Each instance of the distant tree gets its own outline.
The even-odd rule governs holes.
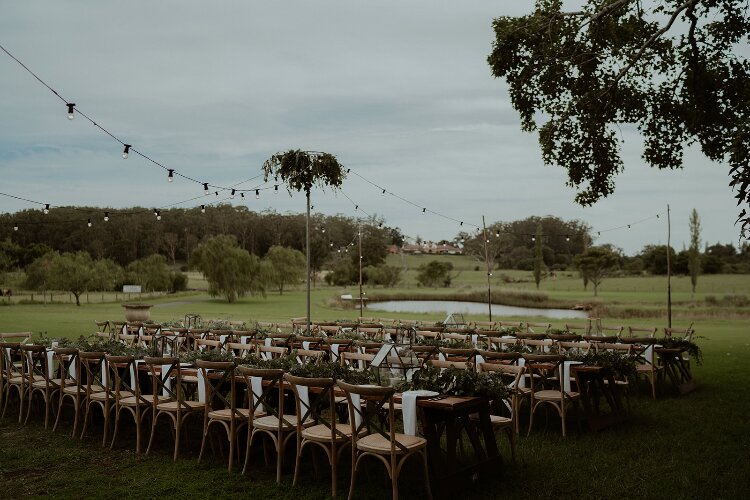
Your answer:
[[[651,274],[656,275],[667,275],[667,245],[647,245],[642,250],[640,256],[644,264],[645,269]],[[670,260],[674,261],[676,258],[676,254],[673,248],[669,247],[670,256]]]
[[[436,287],[440,286],[445,287],[449,287],[452,279],[450,273],[453,268],[453,264],[449,262],[442,262],[433,260],[428,263],[420,265],[418,269],[417,281],[418,281],[420,285],[427,287]]]
[[[263,258],[263,262],[267,269],[267,282],[278,288],[280,296],[283,294],[284,286],[290,284],[295,284],[305,279],[305,274],[306,266],[305,255],[300,251],[285,247],[277,246],[272,246]]]
[[[534,262],[533,273],[536,287],[538,290],[542,279],[545,265],[544,263],[543,244],[543,233],[541,224],[539,224],[536,229],[535,238]]]
[[[158,254],[153,254],[149,256],[132,262],[126,267],[126,280],[131,284],[140,285],[143,291],[149,292],[156,291],[170,291],[172,288],[172,273],[165,256]]]
[[[161,249],[163,249],[167,254],[172,264],[172,265],[176,264],[176,256],[178,248],[179,242],[179,237],[177,233],[171,232],[165,232],[162,237]]]
[[[619,261],[619,256],[608,248],[600,246],[598,247],[591,247],[582,254],[576,256],[575,261],[577,267],[585,282],[592,282],[594,289],[594,296],[598,296],[598,288],[604,278],[617,268]]]
[[[255,256],[240,248],[234,236],[220,235],[208,239],[197,246],[190,256],[191,266],[201,271],[208,281],[209,287],[209,295],[214,296],[223,296],[230,303],[247,293],[264,293],[264,285],[261,270],[260,260]]]
[[[36,282],[38,289],[64,290],[73,294],[76,300],[76,305],[80,307],[80,297],[83,292],[97,290],[111,290],[117,277],[122,271],[117,265],[110,261],[94,261],[87,252],[80,251],[73,253],[63,253],[51,252],[41,257],[31,265],[32,271],[32,279]]]
[[[329,285],[338,286],[345,286],[356,282],[353,278],[356,271],[351,262],[348,258],[339,258],[334,263],[329,273],[326,273],[325,280]]]
[[[689,257],[688,268],[690,275],[693,295],[695,292],[701,267],[700,260],[701,230],[700,219],[696,210],[697,209],[693,209],[691,213],[689,221],[690,237]]]
[[[363,269],[364,281],[368,284],[373,286],[394,287],[398,284],[401,279],[401,268],[393,266],[381,265],[383,266],[368,266]]]

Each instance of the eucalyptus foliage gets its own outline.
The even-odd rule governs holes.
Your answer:
[[[621,125],[634,124],[644,137],[643,159],[650,165],[662,169],[682,169],[684,148],[696,143],[710,160],[729,163],[730,184],[741,210],[737,220],[745,237],[750,227],[750,115],[750,67],[745,50],[750,32],[750,13],[745,0],[585,0],[579,10],[565,12],[562,0],[538,0],[531,14],[517,17],[498,17],[493,23],[495,38],[488,62],[495,77],[503,77],[507,81],[513,107],[519,112],[523,131],[537,131],[544,161],[567,169],[569,186],[580,188],[575,201],[587,206],[614,192],[616,176],[625,168],[620,153]]]
[[[265,182],[271,177],[282,180],[287,186],[288,191],[304,191],[308,193],[315,184],[320,187],[331,186],[339,189],[346,175],[344,168],[332,154],[323,152],[291,150],[273,155],[263,164]]]

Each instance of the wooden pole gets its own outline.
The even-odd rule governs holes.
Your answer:
[[[670,207],[668,203],[667,208],[668,234],[667,247],[667,269],[668,285],[667,289],[668,309],[668,328],[672,328],[672,312],[671,289],[671,261],[670,257],[671,249],[671,228]]]
[[[359,317],[362,318],[362,310],[364,306],[362,302],[362,227],[361,225],[357,227],[357,238],[359,238]]]
[[[488,311],[489,321],[492,322],[492,316],[491,307],[492,303],[491,298],[491,271],[489,259],[488,242],[486,226],[485,221],[485,215],[482,216],[483,226],[484,248],[485,252],[485,256],[487,271],[487,290],[488,294],[487,298],[488,304]]]
[[[307,330],[305,335],[310,335],[311,327],[310,329],[311,321],[311,304],[310,269],[311,265],[310,246],[310,190],[309,187],[306,191],[306,265],[307,269],[306,292],[306,324]]]

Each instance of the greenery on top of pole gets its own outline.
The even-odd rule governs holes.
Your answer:
[[[284,182],[291,195],[291,190],[309,192],[313,185],[317,185],[322,188],[326,186],[337,188],[341,186],[346,175],[346,171],[333,154],[322,152],[295,150],[290,150],[285,152],[272,155],[263,165],[264,181],[268,181],[271,176]]]

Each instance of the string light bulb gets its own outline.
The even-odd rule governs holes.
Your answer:
[[[208,183],[203,183],[204,193],[205,195],[209,195],[209,190]]]
[[[244,192],[241,192],[240,194],[241,198],[245,199],[243,198],[245,198]]]
[[[154,216],[156,216],[160,213],[159,212],[155,207],[153,210]]]
[[[460,224],[459,224],[461,228],[463,225],[463,221],[460,221]]]
[[[159,221],[161,220],[161,216],[159,211],[157,211],[156,219]]]
[[[219,195],[218,191],[214,191],[216,192],[214,193],[217,198],[219,197]]]
[[[631,227],[630,223],[629,225],[628,223],[627,228],[630,229]]]
[[[90,217],[87,222],[87,227],[90,227],[88,228],[92,227],[92,223]]]
[[[131,145],[129,144],[124,144],[124,149],[122,154],[122,158],[125,159],[127,159],[129,155],[129,151],[131,147]]]
[[[378,228],[381,229],[383,228],[383,222],[381,222],[378,224]]]
[[[14,228],[13,226],[14,231],[18,231],[19,227],[17,221],[15,224],[14,222]]]
[[[422,213],[425,214],[426,212],[426,208],[422,208]]]
[[[205,205],[201,205],[201,213],[205,214],[206,209]]]
[[[45,204],[45,206],[43,210],[43,212],[46,216],[49,212],[50,206],[49,204]]]
[[[321,226],[321,233],[325,233],[326,229],[325,231],[325,226]]]
[[[384,196],[386,193],[386,189],[382,189],[382,195]]]
[[[499,238],[500,236],[500,232],[498,229],[495,233],[495,236]]]
[[[532,242],[535,242],[536,240],[535,234],[534,236],[533,234],[531,238]]]
[[[232,200],[235,196],[235,189],[231,189],[230,197]]]
[[[75,103],[66,103],[68,110],[68,118],[69,120],[73,120],[74,119]]]
[[[570,240],[570,236],[568,235],[567,234],[565,238],[566,242],[569,242]]]
[[[256,199],[259,199],[260,195],[260,193],[259,189],[256,189],[255,191],[255,195]]]
[[[278,194],[278,190],[279,186],[278,185],[274,185],[274,190],[275,194]]]
[[[110,221],[109,220],[109,212],[107,211],[105,211],[104,220],[106,222]]]
[[[168,182],[173,182],[174,174],[174,169],[168,169]]]

